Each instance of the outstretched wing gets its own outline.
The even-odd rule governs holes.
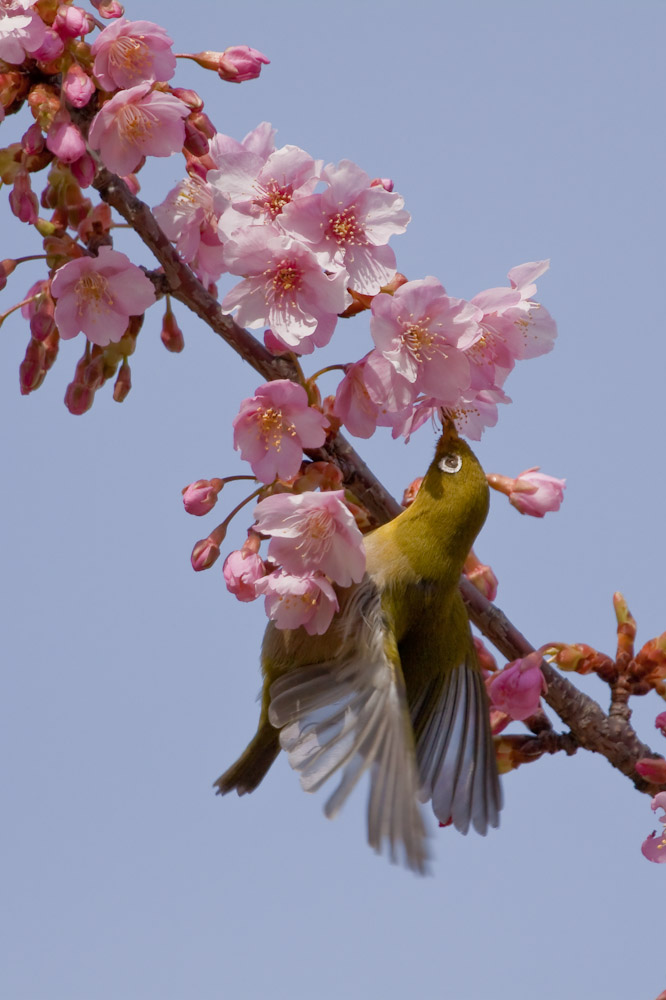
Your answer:
[[[397,646],[382,610],[380,592],[368,576],[349,595],[331,631],[331,657],[324,662],[301,666],[278,678],[270,687],[270,723],[281,730],[280,741],[292,767],[299,772],[303,789],[316,792],[335,772],[341,771],[340,783],[325,804],[325,813],[330,819],[338,812],[364,772],[370,770],[370,789],[368,807],[368,841],[379,853],[385,846],[392,861],[403,859],[409,868],[424,873],[428,856],[425,828],[418,801],[418,779],[413,738]]]
[[[465,834],[471,824],[478,833],[485,835],[489,827],[498,827],[502,796],[488,714],[488,702],[482,675],[470,637],[469,650],[461,665],[447,671],[442,677],[432,680],[412,707],[412,718],[416,735],[416,751],[421,783],[419,796],[423,803],[431,799],[434,813],[442,823],[450,821],[460,831]]]

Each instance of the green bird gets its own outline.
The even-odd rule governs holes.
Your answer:
[[[339,784],[325,804],[325,815],[334,817],[363,773],[370,771],[367,827],[369,845],[421,873],[426,869],[428,856],[426,831],[420,804],[430,801],[436,818],[466,834],[471,824],[480,835],[498,825],[502,799],[490,726],[486,690],[458,584],[463,565],[488,512],[489,492],[485,474],[470,448],[448,422],[413,504],[397,517],[364,537],[367,573],[360,583],[339,591],[340,608],[326,634],[311,636],[302,628],[282,631],[269,623],[262,646],[263,693],[258,731],[240,758],[214,784],[221,795],[235,789],[241,795],[255,790],[282,748],[307,791],[316,791],[336,772],[341,774]]]

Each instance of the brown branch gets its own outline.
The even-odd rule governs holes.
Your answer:
[[[99,167],[94,184],[102,199],[117,211],[137,233],[159,262],[163,270],[169,293],[195,313],[266,380],[286,378],[299,382],[299,372],[292,360],[286,357],[275,357],[253,336],[222,311],[219,304],[182,260],[157,223],[149,207],[133,195],[123,181],[103,167]],[[639,740],[627,718],[609,718],[595,701],[574,686],[545,661],[541,666],[549,688],[545,700],[571,730],[568,746],[577,745],[605,756],[612,765],[626,775],[641,792],[653,788],[635,772],[635,762],[642,757],[655,756],[654,752]],[[346,485],[366,508],[375,523],[384,523],[397,515],[403,509],[386,490],[343,436],[339,433],[321,449],[307,451],[308,456],[316,460],[331,460],[340,467]],[[500,610],[486,600],[470,582],[462,578],[461,591],[472,621],[509,661],[526,655],[534,649]],[[552,739],[552,726],[541,712],[529,721],[531,729],[544,739]]]

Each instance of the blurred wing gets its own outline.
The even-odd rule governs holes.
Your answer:
[[[451,822],[460,831],[466,834],[471,824],[478,833],[485,835],[489,827],[498,827],[502,796],[489,720],[488,703],[483,677],[470,640],[470,649],[465,661],[439,678],[433,680],[412,708],[412,718],[416,735],[416,753],[421,782],[419,797],[423,803],[431,799],[434,813],[441,823]]]
[[[427,859],[425,828],[418,801],[418,781],[413,740],[397,646],[381,608],[381,594],[368,577],[353,591],[331,630],[331,658],[324,662],[298,667],[276,680],[271,686],[270,723],[281,730],[280,742],[306,791],[316,791],[337,771],[341,771],[340,783],[325,804],[325,813],[330,819],[338,812],[364,772],[370,770],[370,790],[368,808],[368,842],[378,853],[386,845],[392,862],[403,856],[408,867],[424,873]]]

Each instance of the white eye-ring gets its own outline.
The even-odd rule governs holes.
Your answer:
[[[448,473],[456,473],[462,468],[462,459],[461,455],[454,453],[446,455],[439,461],[438,466],[441,471]]]

